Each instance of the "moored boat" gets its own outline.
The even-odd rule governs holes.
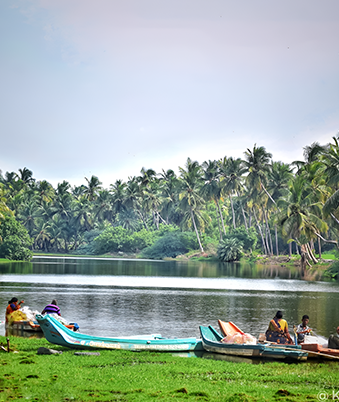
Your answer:
[[[304,341],[301,345],[302,349],[308,352],[309,358],[314,358],[334,360],[339,360],[339,349],[332,349],[327,347],[328,343],[326,339],[321,336],[315,335],[309,335],[305,337]]]
[[[202,339],[202,343],[205,350],[209,352],[217,353],[236,356],[266,358],[284,360],[295,360],[302,361],[307,360],[308,353],[302,350],[300,346],[294,345],[284,345],[256,344],[223,343],[222,341],[223,337],[211,326],[205,327],[200,325],[200,331]]]
[[[141,335],[121,337],[111,338],[87,335],[72,331],[67,328],[57,321],[54,317],[37,315],[36,318],[42,329],[47,340],[51,343],[71,348],[84,349],[122,349],[136,351],[148,350],[165,352],[176,352],[185,351],[202,350],[202,344],[200,340],[195,338],[163,338],[156,335]]]

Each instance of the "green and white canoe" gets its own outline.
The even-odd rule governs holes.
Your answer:
[[[199,350],[203,350],[201,340],[194,338],[164,338],[157,334],[147,335],[140,335],[124,337],[110,338],[87,335],[72,331],[68,329],[55,318],[48,315],[37,315],[36,318],[42,329],[47,340],[51,343],[71,348],[82,349],[122,349],[136,351],[149,350],[163,352],[175,352]]]

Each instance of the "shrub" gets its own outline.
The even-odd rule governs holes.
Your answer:
[[[243,250],[246,251],[254,250],[256,246],[257,242],[257,235],[256,231],[254,227],[250,227],[247,231],[244,226],[241,226],[241,227],[234,229],[231,230],[229,234],[227,234],[224,238],[224,240],[228,239],[235,238],[241,242],[243,246]]]
[[[330,278],[338,280],[339,278],[339,261],[335,261],[327,268],[325,272],[325,276],[330,277]]]
[[[31,239],[25,227],[15,220],[15,218],[11,216],[5,216],[0,222],[0,258],[6,258],[12,260],[24,260],[29,261],[32,257],[32,252],[29,248],[33,243],[33,239]]]
[[[169,257],[174,258],[178,255],[186,253],[191,249],[195,249],[197,245],[197,241],[195,235],[189,232],[183,232],[173,231],[167,233],[163,236],[159,238],[153,245],[143,250],[142,255],[143,257],[153,259],[161,259],[165,257]]]
[[[94,250],[95,254],[103,254],[109,252],[130,251],[131,247],[132,239],[130,235],[128,230],[125,229],[120,226],[114,227],[111,226],[106,229],[98,236],[94,240]]]
[[[243,243],[241,242],[236,238],[228,238],[220,242],[217,253],[220,260],[226,262],[236,261],[240,259],[242,254],[243,248]]]

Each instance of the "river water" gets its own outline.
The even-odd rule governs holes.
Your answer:
[[[199,336],[199,325],[212,325],[217,328],[217,320],[232,321],[244,331],[256,336],[265,331],[270,321],[278,310],[282,310],[291,330],[293,324],[298,325],[303,314],[310,315],[310,325],[316,333],[328,337],[339,324],[338,308],[339,302],[339,286],[338,282],[305,281],[300,279],[298,271],[293,269],[246,264],[235,264],[204,262],[177,262],[117,259],[103,259],[35,257],[30,263],[14,262],[0,264],[0,308],[4,315],[8,301],[13,297],[25,300],[25,304],[32,310],[40,311],[56,297],[63,317],[70,322],[77,322],[82,333],[109,337],[114,336],[159,333],[163,336],[176,337]],[[4,323],[0,327],[0,334],[5,335]]]

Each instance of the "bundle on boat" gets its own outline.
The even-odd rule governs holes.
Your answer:
[[[36,316],[41,314],[37,311],[32,311],[28,306],[24,306],[22,309],[12,312],[8,318],[8,322],[6,324],[6,328],[15,330],[19,332],[21,331],[36,332],[42,332],[42,330],[37,320],[36,321]],[[74,323],[68,323],[65,319],[61,317],[56,314],[50,314],[56,319],[63,325],[70,329],[70,330],[75,331],[79,329],[78,324]]]

